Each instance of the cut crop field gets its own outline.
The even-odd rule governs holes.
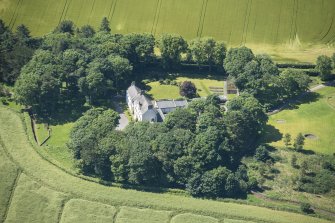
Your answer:
[[[301,99],[302,104],[298,105],[291,109],[286,109],[274,115],[270,116],[269,120],[269,124],[279,131],[282,136],[289,132],[294,140],[297,134],[301,132],[306,137],[304,149],[311,150],[321,153],[330,154],[335,153],[335,139],[334,135],[335,131],[335,108],[334,104],[335,92],[335,87],[326,87]],[[284,147],[284,144],[280,136],[276,141],[271,143],[274,146]],[[269,138],[271,138],[270,134]]]
[[[331,0],[219,0],[145,0],[141,1],[135,0],[62,0],[57,1],[49,0],[0,0],[0,17],[13,29],[18,25],[24,23],[31,29],[33,35],[42,35],[50,32],[63,20],[72,20],[79,26],[90,24],[97,28],[103,17],[107,17],[110,21],[113,33],[148,32],[158,35],[164,33],[178,33],[188,39],[197,37],[210,36],[224,41],[231,46],[246,45],[260,53],[265,51],[271,54],[277,60],[299,60],[312,63],[318,53],[329,54],[334,51],[335,31],[334,19],[335,1]],[[315,47],[318,43],[322,45]]]
[[[1,221],[12,222],[88,222],[96,221],[121,222],[189,222],[184,219],[193,219],[193,222],[236,222],[232,220],[244,220],[239,222],[260,222],[287,223],[291,222],[304,223],[325,223],[329,221],[295,213],[272,210],[266,208],[247,205],[200,199],[163,193],[155,193],[143,192],[110,186],[105,186],[79,178],[64,171],[52,164],[38,153],[32,142],[31,134],[26,132],[26,126],[21,114],[0,105],[0,162],[1,170],[0,193]]]

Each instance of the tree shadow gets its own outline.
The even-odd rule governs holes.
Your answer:
[[[280,131],[273,126],[271,125],[266,125],[264,129],[263,136],[260,140],[260,143],[270,143],[274,142],[279,141],[282,139],[283,135]]]
[[[307,150],[303,149],[304,150],[299,150],[300,153],[307,155],[314,155],[315,153],[315,152],[311,150]]]
[[[288,102],[286,108],[284,109],[291,110],[298,109],[300,105],[305,104],[309,104],[318,101],[321,97],[321,95],[319,93],[315,92],[306,92],[306,93],[302,95],[295,99]]]
[[[85,105],[84,101],[80,100],[71,100],[57,107],[57,110],[53,111],[50,115],[46,116],[40,116],[42,117],[36,116],[38,117],[37,122],[43,123],[47,123],[51,125],[60,125],[71,122],[74,122],[82,116],[84,112],[88,110],[91,107]]]

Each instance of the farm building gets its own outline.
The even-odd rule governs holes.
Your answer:
[[[168,113],[173,111],[177,109],[178,108],[183,108],[188,106],[187,100],[160,100],[154,102],[155,107],[157,110],[159,114],[162,121],[166,118],[165,117]]]
[[[153,106],[152,102],[144,93],[140,88],[136,87],[135,82],[132,82],[131,86],[128,89],[126,93],[126,100],[129,108],[134,119],[138,121],[142,121],[157,122],[157,111]]]
[[[127,89],[126,96],[126,100],[130,111],[134,119],[135,120],[140,121],[159,122],[164,120],[166,115],[170,112],[174,111],[178,108],[182,108],[187,107],[188,104],[186,100],[166,100],[152,101],[146,96],[142,90],[135,85],[135,82],[132,82],[131,86]]]

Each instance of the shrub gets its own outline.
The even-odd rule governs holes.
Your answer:
[[[196,87],[195,87],[194,83],[193,83],[190,81],[185,81],[181,84],[180,89],[180,95],[188,98],[192,98],[196,97],[197,91]]]
[[[295,154],[293,154],[291,160],[291,166],[295,168],[297,167],[297,158]]]
[[[269,154],[266,148],[264,147],[266,146],[260,146],[256,149],[254,157],[256,160],[264,162],[268,160],[269,158]]]
[[[298,151],[301,151],[303,148],[304,143],[305,139],[303,135],[301,134],[303,133],[299,133],[296,138],[294,142],[294,149]]]
[[[301,203],[300,208],[302,212],[309,214],[314,212],[313,209],[312,209],[310,204],[308,203]]]

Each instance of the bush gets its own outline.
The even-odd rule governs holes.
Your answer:
[[[314,213],[313,209],[312,209],[310,204],[308,203],[301,203],[300,208],[303,213],[309,214]]]
[[[295,168],[297,167],[297,158],[295,154],[293,154],[291,160],[291,166]]]
[[[269,154],[266,148],[264,147],[266,146],[260,146],[256,149],[254,157],[256,160],[264,162],[268,160],[269,158]]]
[[[196,97],[197,93],[197,90],[194,84],[190,81],[184,81],[180,86],[180,95],[188,98],[192,98]]]

